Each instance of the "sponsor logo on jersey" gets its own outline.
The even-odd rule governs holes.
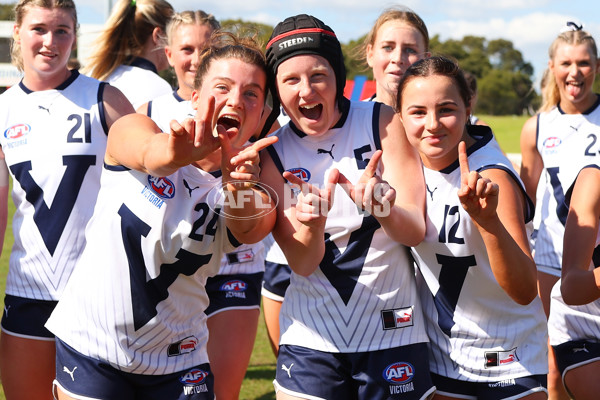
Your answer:
[[[410,363],[404,362],[397,362],[390,365],[384,370],[383,375],[384,379],[393,385],[389,385],[390,394],[400,394],[414,391],[414,382],[412,382],[414,375],[414,368]]]
[[[251,262],[254,260],[254,256],[253,251],[252,249],[246,249],[240,251],[228,253],[226,254],[227,260],[229,264],[237,264]]]
[[[381,313],[382,321],[384,330],[403,328],[409,326],[413,326],[413,307],[409,307],[405,308],[386,310],[382,310]]]
[[[516,354],[516,348],[507,351],[491,352],[485,352],[485,368],[498,367],[498,366],[510,364],[519,361],[519,360]]]
[[[289,172],[293,174],[303,181],[305,182],[309,182],[311,175],[309,171],[308,170],[304,168],[299,167],[297,168],[292,168],[287,170],[287,172]]]
[[[183,389],[184,395],[189,395],[208,392],[208,388],[206,380],[210,373],[197,368],[195,368],[188,371],[183,375],[179,379],[184,385]]]
[[[234,298],[232,297],[241,298],[246,298],[245,290],[246,291],[248,287],[246,282],[239,280],[231,280],[226,282],[220,287],[220,291],[226,292],[226,298]]]
[[[27,135],[31,130],[31,129],[30,125],[26,124],[17,124],[5,130],[4,135],[5,138],[10,140],[14,140],[19,139]]]
[[[175,194],[175,185],[168,178],[162,177],[155,177],[148,174],[148,182],[151,188],[158,196],[162,198],[169,199],[173,198]]]
[[[167,351],[169,357],[177,356],[189,353],[195,350],[198,343],[198,339],[193,336],[189,336],[182,340],[169,345]]]
[[[500,381],[488,383],[488,387],[493,388],[514,386],[517,384],[516,383],[515,379],[508,379]]]
[[[544,140],[543,145],[545,149],[552,149],[557,147],[561,145],[562,142],[560,138],[556,137],[549,137]]]

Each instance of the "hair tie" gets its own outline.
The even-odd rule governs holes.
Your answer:
[[[130,5],[131,7],[135,8],[136,6],[136,0],[131,0]]]
[[[568,21],[564,27],[560,30],[560,33],[568,32],[573,31],[581,31],[583,28],[583,24],[579,25],[576,23],[572,21]]]

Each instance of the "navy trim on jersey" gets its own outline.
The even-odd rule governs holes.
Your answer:
[[[108,125],[106,121],[104,102],[103,101],[105,87],[109,84],[106,82],[100,82],[98,91],[97,102],[99,111],[99,115],[101,123],[101,124],[106,135],[108,135],[109,129]]]
[[[276,167],[282,175],[283,171],[284,173],[284,168],[280,158],[277,152],[273,146],[270,146],[266,148],[273,161]],[[290,121],[290,126],[292,127],[291,123]],[[283,179],[287,182],[287,180]]]
[[[379,121],[382,103],[374,102],[372,122],[372,127],[374,143],[377,150],[381,150],[381,142],[379,126],[380,127]]]
[[[490,127],[481,125],[469,125],[467,128],[467,133],[478,141],[467,149],[467,156],[469,156],[473,153],[486,145],[490,142],[493,137],[492,131]],[[441,173],[448,174],[455,170],[455,169],[459,168],[459,161],[457,158],[454,162],[447,167],[439,171]]]
[[[133,57],[135,58],[128,59],[126,63],[126,65],[134,66],[137,67],[154,72],[154,73],[158,74],[158,71],[156,67],[151,61],[141,57]]]
[[[597,97],[595,102],[590,108],[580,114],[587,115],[593,112],[600,104],[600,95],[596,94]],[[560,104],[559,102],[557,105],[557,108],[561,115],[562,114],[567,114],[561,109]]]
[[[182,102],[186,100],[184,99],[178,94],[178,89],[180,88],[178,88],[174,90],[173,93],[174,98],[179,102]]]
[[[500,165],[488,165],[484,166],[477,170],[477,172],[480,172],[491,169],[496,169],[501,170],[507,173],[517,184],[517,185],[525,199],[526,203],[525,218],[525,223],[532,221],[535,213],[535,206],[533,202],[526,192],[518,177],[508,168]]]
[[[104,169],[111,171],[119,172],[128,171],[131,169],[127,167],[122,165],[110,165],[105,162],[103,164]]]
[[[213,171],[207,172],[215,178],[218,178],[222,176],[222,171],[220,170],[215,170],[217,171]]]
[[[78,70],[71,70],[71,75],[65,81],[55,88],[55,90],[63,90],[67,88],[80,74]],[[29,94],[35,92],[25,86],[22,80],[19,82],[19,86],[25,93]]]
[[[227,227],[227,234],[230,244],[237,248],[238,247],[242,245],[242,243],[237,240],[231,231]]]
[[[590,168],[594,168],[600,170],[600,165],[596,164],[590,164],[581,168],[581,169],[578,173],[571,186],[570,186],[565,194],[565,204],[570,207],[570,202],[575,184],[580,173],[585,169]]]
[[[147,104],[147,111],[146,115],[149,117],[151,117],[152,109],[152,100],[150,100]]]

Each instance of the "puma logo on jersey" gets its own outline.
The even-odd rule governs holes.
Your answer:
[[[286,373],[287,372],[289,378],[291,378],[291,368],[293,367],[294,363],[293,363],[288,367],[286,367],[285,364],[282,364],[282,371],[283,369]]]
[[[72,371],[70,371],[65,365],[63,368],[63,372],[65,372],[69,374],[72,380],[73,382],[74,380],[74,373],[77,368],[77,366],[74,367]]]
[[[579,128],[577,127],[571,126],[569,127],[576,131],[578,131]]]
[[[190,187],[188,183],[185,179],[183,179],[183,183],[184,185],[187,189],[189,193],[190,198],[191,196],[193,191],[199,188],[199,186],[197,186],[193,188]]]
[[[336,144],[332,144],[331,149],[329,151],[324,149],[318,148],[317,151],[318,154],[329,154],[333,160],[334,158],[334,157],[332,153],[333,149],[333,148],[335,145]]]
[[[432,202],[433,200],[433,196],[434,192],[438,189],[437,188],[436,186],[433,190],[430,190],[428,185],[426,185],[427,190],[430,195]]]
[[[47,108],[41,105],[38,105],[38,108],[42,110],[45,110],[49,115],[50,113],[50,112],[49,108]]]
[[[589,353],[589,350],[585,347],[585,343],[581,348],[573,348],[572,351],[573,353],[582,352],[582,351],[588,353]]]

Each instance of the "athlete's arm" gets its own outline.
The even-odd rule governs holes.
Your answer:
[[[136,112],[144,115],[148,115],[148,107],[149,103],[147,102],[143,104],[136,109]]]
[[[426,193],[422,165],[420,158],[415,148],[410,145],[399,117],[390,107],[381,105],[380,121],[381,143],[383,152],[381,164],[382,178],[389,183],[396,192],[395,202],[388,217],[376,217],[389,237],[398,242],[408,246],[418,245],[425,237],[425,213]]]
[[[565,303],[572,305],[583,305],[600,298],[600,268],[590,269],[590,267],[600,223],[600,170],[596,168],[585,168],[580,173],[575,181],[565,228],[562,267],[561,292]]]
[[[105,113],[105,121],[109,129],[116,120],[127,114],[134,113],[135,111],[133,107],[129,101],[119,89],[107,84],[104,86],[103,95],[103,101]]]
[[[291,269],[296,273],[303,276],[308,276],[317,269],[325,253],[324,232],[326,219],[326,215],[318,209],[302,209],[302,205],[297,206],[297,200],[289,184],[285,182],[284,178],[267,152],[261,155],[261,181],[272,193],[272,197],[277,199],[276,210],[276,221],[272,234],[285,255]],[[319,197],[320,193],[310,192],[309,186],[305,187],[306,197],[310,196]],[[329,204],[319,201],[319,206],[329,209]]]
[[[524,223],[526,202],[525,195],[511,176],[502,169],[488,169],[481,172],[470,171],[464,141],[459,146],[459,157],[462,185],[458,193],[462,205],[469,214],[483,239],[493,274],[502,289],[517,303],[523,305],[529,304],[537,295],[536,267],[531,255],[527,234]]]
[[[2,253],[2,248],[3,246],[8,217],[8,211],[9,176],[8,167],[7,167],[4,154],[0,147],[0,256]]]
[[[520,176],[525,186],[526,191],[528,195],[535,203],[536,195],[536,191],[540,175],[543,168],[543,162],[536,145],[537,135],[537,115],[536,115],[529,118],[523,126],[520,138],[520,144],[522,160],[520,171]]]

